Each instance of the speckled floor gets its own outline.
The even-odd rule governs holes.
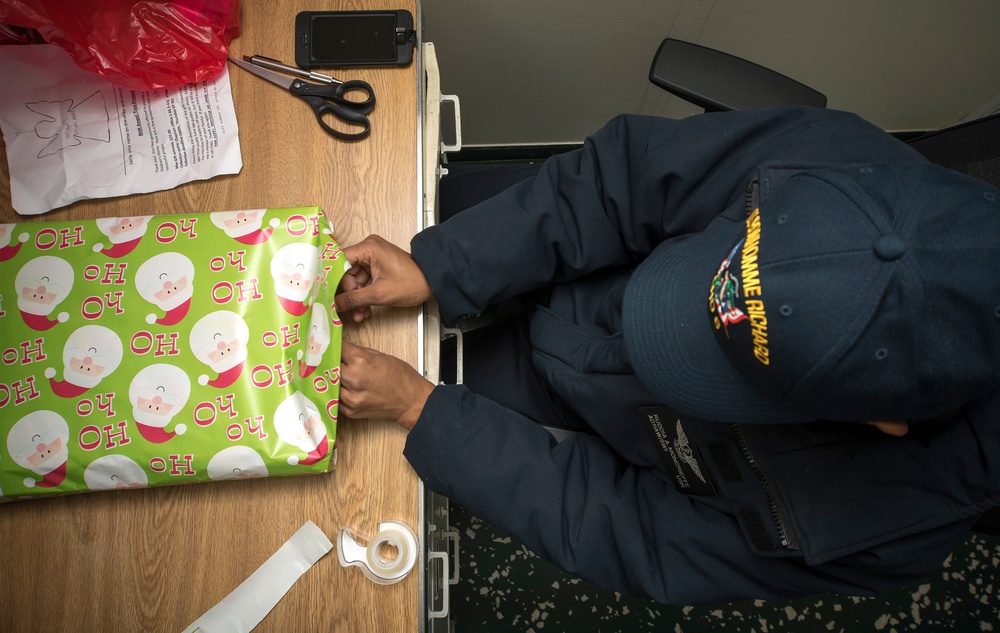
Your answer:
[[[569,576],[459,506],[451,504],[451,525],[461,535],[460,582],[452,587],[451,606],[455,633],[523,632],[544,633],[576,632],[627,633],[649,631],[688,633],[729,631],[735,633],[768,633],[777,631],[852,633],[858,631],[894,633],[981,632],[1000,631],[1000,538],[972,533],[932,578],[882,597],[865,599],[830,595],[820,595],[788,602],[748,601],[725,606],[703,607],[668,607],[650,602],[626,598]]]

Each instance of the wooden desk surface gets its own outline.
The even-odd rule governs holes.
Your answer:
[[[180,631],[225,597],[264,562],[307,520],[313,520],[333,541],[340,526],[374,536],[380,521],[400,519],[418,533],[418,479],[401,455],[406,433],[394,424],[342,419],[337,430],[338,460],[334,473],[310,477],[210,483],[152,489],[94,493],[0,504],[0,631]],[[240,175],[219,177],[148,195],[82,202],[41,216],[20,217],[11,210],[7,161],[0,168],[0,222],[52,221],[143,213],[178,213],[320,204],[334,224],[338,239],[346,246],[374,232],[405,248],[418,227],[417,120],[417,63],[405,68],[363,69],[334,73],[343,78],[363,78],[372,84],[378,98],[369,139],[356,143],[338,142],[320,131],[308,105],[238,68],[230,67],[244,165]],[[294,585],[255,631],[418,631],[419,574],[416,569],[398,585],[380,586],[366,579],[357,567],[342,568],[331,551]],[[243,1],[240,36],[231,43],[230,55],[261,54],[293,63],[293,22],[298,10],[408,9],[417,17],[414,1],[296,0]],[[345,338],[390,353],[417,365],[419,340],[416,310],[384,312],[363,326],[345,325]]]

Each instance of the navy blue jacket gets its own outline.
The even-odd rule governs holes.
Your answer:
[[[700,474],[714,485],[714,497],[679,493],[639,408],[658,404],[632,370],[621,331],[622,299],[631,271],[662,241],[716,224],[744,221],[746,187],[764,162],[818,163],[924,162],[916,152],[853,115],[829,110],[791,108],[768,111],[701,115],[678,121],[638,116],[620,116],[586,141],[582,149],[547,160],[538,176],[415,236],[410,247],[448,321],[501,301],[545,290],[530,319],[533,363],[552,388],[593,430],[558,443],[537,423],[459,386],[436,386],[408,439],[404,453],[424,483],[524,542],[533,551],[594,584],[670,604],[704,604],[752,598],[779,599],[821,592],[872,595],[921,578],[938,567],[982,512],[1000,503],[1000,392],[970,404],[958,418],[939,428],[915,429],[905,438],[892,438],[867,425],[832,423],[735,425],[683,418],[683,431],[698,460]]]

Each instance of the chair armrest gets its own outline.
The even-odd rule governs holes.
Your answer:
[[[748,110],[793,105],[826,106],[827,99],[825,95],[791,78],[744,59],[723,52],[671,38],[663,40],[652,62],[648,78],[652,83],[708,111]]]

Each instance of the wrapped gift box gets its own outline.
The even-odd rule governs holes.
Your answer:
[[[347,265],[325,216],[318,207],[291,208],[0,225],[0,500],[119,488],[154,486],[226,479],[323,473],[334,468],[342,326],[334,307],[334,293]]]

